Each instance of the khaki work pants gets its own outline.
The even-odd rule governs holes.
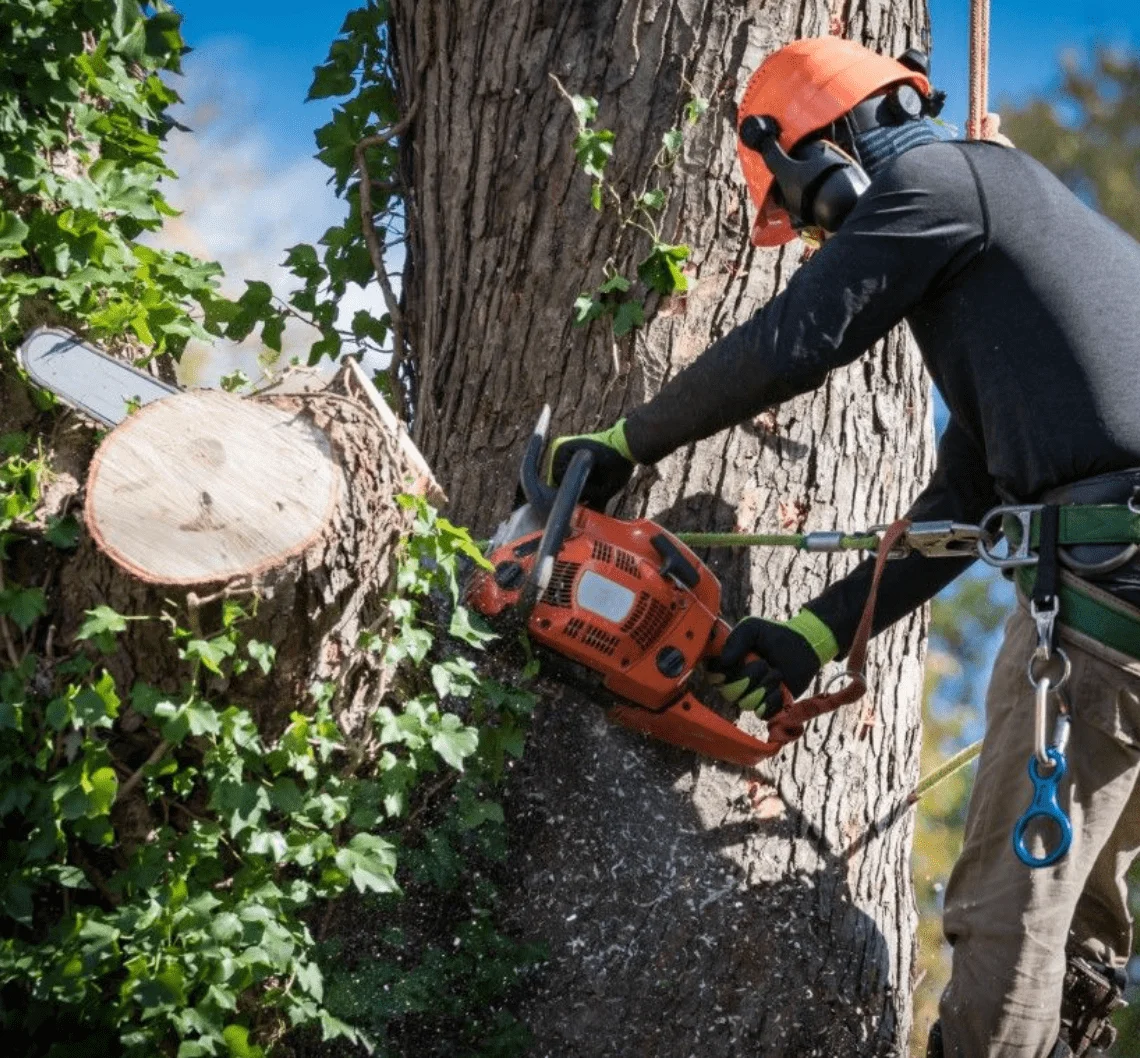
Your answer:
[[[945,1058],[1047,1058],[1057,1041],[1066,949],[1123,969],[1131,951],[1132,929],[1124,874],[1140,849],[1140,664],[1069,629],[1060,629],[1060,644],[1073,662],[1068,688],[1074,718],[1067,753],[1069,771],[1060,788],[1060,803],[1072,818],[1073,838],[1070,853],[1055,866],[1030,870],[1015,857],[1010,837],[1015,824],[1030,802],[1033,788],[1026,772],[1034,741],[1034,696],[1026,675],[1026,664],[1036,644],[1035,626],[1022,604],[1009,619],[987,697],[986,735],[966,821],[964,849],[952,872],[946,892],[943,930],[953,947],[952,977],[939,1003]],[[1056,709],[1051,702],[1050,733]]]

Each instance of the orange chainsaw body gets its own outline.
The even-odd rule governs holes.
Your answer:
[[[708,708],[686,688],[692,673],[704,658],[719,654],[729,628],[720,616],[720,584],[710,570],[686,547],[657,524],[646,519],[623,521],[578,505],[526,623],[532,641],[599,674],[606,690],[623,701],[608,712],[616,722],[717,759],[750,766],[771,753],[769,748]],[[468,604],[492,620],[520,605],[525,584],[532,574],[542,532],[534,532],[501,545],[487,557],[495,569],[478,571],[468,594]]]

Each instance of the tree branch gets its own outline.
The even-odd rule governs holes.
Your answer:
[[[384,261],[384,249],[381,245],[373,222],[372,199],[372,180],[368,170],[365,155],[369,148],[382,145],[406,131],[414,119],[418,109],[418,97],[399,121],[384,132],[363,138],[356,145],[354,155],[359,178],[359,188],[361,223],[362,231],[392,324],[393,338],[393,353],[388,372],[398,393],[398,371],[404,355],[404,318],[387,273]]]

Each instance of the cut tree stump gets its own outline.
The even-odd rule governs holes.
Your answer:
[[[145,407],[121,423],[101,444],[90,469],[85,510],[87,527],[100,549],[132,576],[152,584],[191,586],[221,583],[240,577],[255,577],[309,548],[327,528],[345,483],[327,437],[309,418],[284,408],[215,391],[184,392]]]
[[[170,621],[205,639],[219,631],[223,601],[235,600],[247,611],[241,636],[273,646],[277,662],[268,674],[253,665],[230,682],[234,696],[250,703],[264,734],[272,736],[295,710],[308,708],[312,684],[330,680],[336,686],[334,710],[349,741],[368,753],[371,711],[388,676],[378,658],[360,647],[362,634],[382,631],[388,618],[385,604],[400,539],[409,527],[409,515],[393,500],[401,492],[443,495],[397,420],[379,413],[375,390],[364,375],[347,366],[323,388],[284,389],[244,398],[214,391],[187,391],[149,405],[129,417],[104,438],[91,463],[83,506],[88,532],[59,578],[65,619],[58,633],[68,642],[89,610],[104,604],[124,615],[152,618],[131,622],[119,638],[120,649],[105,661],[120,688],[127,690],[138,680],[172,691],[186,675],[171,659]]]

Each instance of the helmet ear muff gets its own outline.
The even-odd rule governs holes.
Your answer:
[[[819,227],[830,234],[837,231],[870,185],[870,179],[858,162],[828,139],[815,139],[796,145],[788,155],[779,144],[780,126],[773,117],[748,116],[741,124],[739,133],[744,146],[761,154],[779,189],[783,205],[796,227]]]

